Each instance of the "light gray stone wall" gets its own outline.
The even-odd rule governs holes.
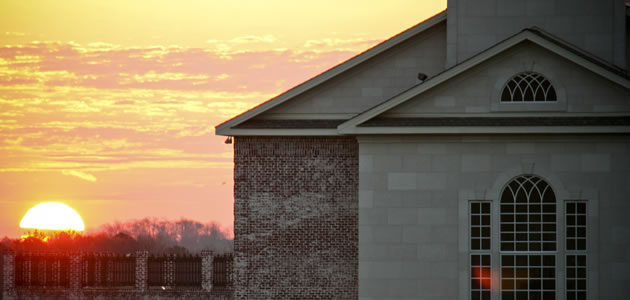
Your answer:
[[[447,66],[451,66],[468,58],[527,27],[537,26],[601,58],[622,68],[626,66],[624,53],[625,45],[625,38],[624,17],[625,9],[624,0],[448,0],[448,10],[449,34],[447,47],[449,52]]]
[[[600,76],[550,52],[532,43],[527,42],[509,50],[486,62],[424,93],[389,111],[388,114],[414,114],[461,113],[466,115],[483,114],[519,111],[556,114],[560,112],[577,113],[617,113],[630,111],[630,91]],[[551,81],[558,95],[558,103],[528,103],[523,105],[511,103],[500,103],[500,95],[505,84],[513,75],[525,71],[539,72]]]
[[[589,299],[620,299],[627,295],[627,288],[630,284],[630,204],[630,136],[548,136],[421,136],[359,137],[359,298],[363,300],[378,299],[468,299],[469,280],[468,223],[468,201],[473,200],[489,200],[493,202],[493,249],[498,249],[498,197],[505,184],[513,177],[523,174],[535,174],[547,180],[553,188],[558,200],[558,248],[563,249],[563,200],[587,200],[589,208],[588,229],[588,276]],[[563,299],[564,287],[563,250],[558,251],[557,299]],[[498,251],[493,252],[494,269],[498,275]]]
[[[432,76],[444,70],[446,30],[446,22],[443,22],[394,47],[335,78],[299,96],[289,102],[262,114],[261,118],[280,117],[287,114],[357,114],[419,83],[417,76],[419,72]]]

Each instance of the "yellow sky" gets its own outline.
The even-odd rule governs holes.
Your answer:
[[[335,36],[352,37],[386,38],[411,26],[445,8],[446,1],[380,0],[346,1],[330,0],[308,1],[280,0],[192,0],[178,1],[156,0],[124,0],[90,1],[80,0],[40,1],[2,1],[0,13],[0,27],[3,31],[26,35],[17,40],[27,41],[36,40],[73,41],[79,43],[102,42],[130,46],[167,45],[171,44],[192,47],[204,47],[212,40],[225,41],[244,36],[263,36],[270,35],[285,46],[300,46],[305,40],[330,38]]]
[[[231,229],[233,220],[232,148],[213,133],[215,125],[306,80],[377,43],[412,26],[444,9],[447,1],[279,1],[223,0],[187,1],[130,0],[88,1],[82,0],[40,1],[4,1],[0,3],[0,235],[18,236],[21,232],[16,225],[29,208],[40,202],[57,201],[68,204],[81,214],[89,231],[104,223],[149,217],[176,219],[184,217],[202,222],[216,222]]]

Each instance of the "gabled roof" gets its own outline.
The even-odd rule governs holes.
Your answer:
[[[231,119],[220,124],[215,127],[216,134],[223,135],[234,135],[234,127],[261,114],[262,113],[290,100],[299,95],[318,86],[368,60],[409,39],[441,22],[446,20],[446,9],[436,15],[381,43],[350,59],[303,83]]]
[[[522,42],[529,41],[597,74],[625,88],[630,90],[630,82],[627,71],[619,68],[601,60],[537,28],[528,28],[502,41],[472,57],[413,87],[339,125],[337,128],[340,134],[350,134],[389,133],[393,134],[418,133],[478,133],[470,127],[464,128],[452,124],[447,131],[442,125],[440,129],[434,130],[426,127],[413,129],[411,125],[401,126],[390,123],[387,130],[377,127],[378,122],[367,126],[362,125],[377,117],[381,114],[413,98],[486,61]],[[488,130],[487,126],[480,126],[478,132],[499,132],[495,130]],[[515,128],[505,127],[503,131],[509,132]],[[601,127],[593,132],[601,132]],[[522,129],[513,132],[524,131]],[[579,121],[574,124],[579,125]]]

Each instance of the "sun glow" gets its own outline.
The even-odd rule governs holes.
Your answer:
[[[83,221],[78,213],[70,207],[62,203],[54,202],[49,202],[45,203],[41,203],[30,209],[22,219],[20,223],[21,228],[29,229],[52,230],[60,230],[83,231],[85,227]]]

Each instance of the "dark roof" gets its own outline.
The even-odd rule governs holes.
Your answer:
[[[480,126],[484,127],[499,126],[630,126],[630,116],[616,116],[614,117],[441,117],[419,118],[378,118],[372,119],[358,126],[361,127],[451,127]]]
[[[345,119],[329,119],[319,120],[311,119],[307,120],[289,119],[252,119],[236,126],[233,128],[246,129],[336,129],[338,125],[346,121]]]

